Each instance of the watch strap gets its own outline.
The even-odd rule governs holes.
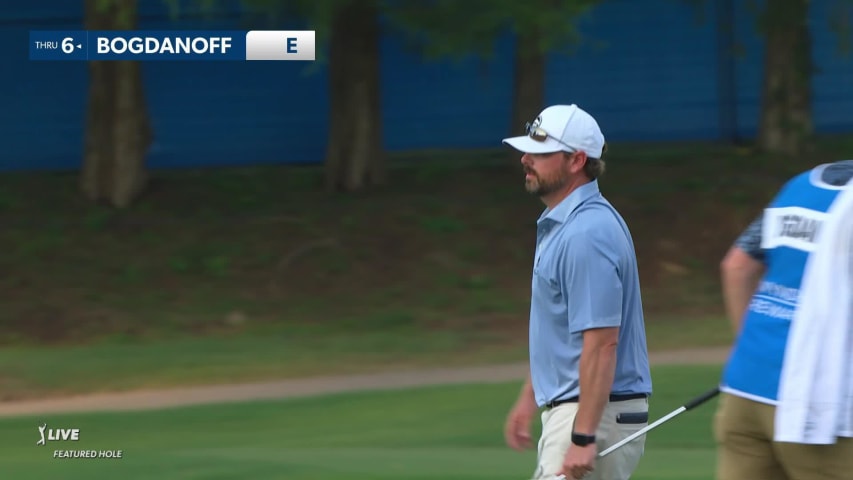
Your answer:
[[[581,446],[586,446],[595,443],[596,439],[595,435],[589,435],[572,432],[571,437],[571,442],[576,445]]]

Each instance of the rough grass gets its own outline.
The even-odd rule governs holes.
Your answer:
[[[503,154],[454,152],[397,161],[388,187],[364,194],[326,196],[319,187],[321,171],[312,168],[280,167],[154,172],[149,193],[130,209],[122,212],[87,204],[77,193],[74,174],[8,174],[0,177],[0,246],[4,307],[0,313],[0,342],[73,343],[108,337],[167,337],[191,333],[236,332],[264,326],[341,325],[368,329],[401,324],[458,329],[500,328],[518,323],[526,313],[535,219],[543,206],[524,192],[519,167]],[[637,245],[647,309],[650,315],[720,312],[716,283],[716,264],[727,246],[796,165],[773,164],[747,152],[712,145],[654,146],[616,145],[601,189],[627,218]]]
[[[395,157],[388,186],[367,193],[328,195],[320,189],[320,169],[278,166],[153,172],[149,192],[127,211],[117,211],[86,203],[78,193],[74,173],[4,174],[0,179],[0,291],[4,292],[0,320],[0,343],[6,351],[0,381],[8,395],[62,386],[62,379],[104,376],[124,364],[118,352],[149,346],[134,365],[154,372],[183,355],[197,365],[241,364],[246,376],[267,375],[274,368],[245,360],[253,355],[306,372],[396,362],[466,361],[521,358],[526,341],[530,264],[535,238],[534,223],[543,206],[524,192],[519,164],[502,152],[436,152]],[[718,262],[731,242],[791,174],[820,162],[839,159],[850,138],[825,140],[813,155],[799,160],[774,159],[740,148],[706,144],[660,145],[612,145],[601,189],[628,221],[637,249],[651,347],[658,348],[727,343],[717,278]],[[203,369],[189,370],[206,379]]]

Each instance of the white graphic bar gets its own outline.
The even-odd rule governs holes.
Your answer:
[[[315,31],[280,31],[266,30],[262,31],[254,30],[246,33],[246,60],[277,61],[287,60],[304,61],[314,61],[316,56],[315,45]]]

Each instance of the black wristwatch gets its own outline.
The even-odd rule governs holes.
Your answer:
[[[572,432],[571,438],[571,442],[576,445],[581,446],[586,446],[595,443],[596,439],[595,435],[589,435]]]

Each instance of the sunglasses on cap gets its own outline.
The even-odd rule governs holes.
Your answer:
[[[554,139],[554,140],[568,148],[571,153],[577,151],[556,137],[550,134],[546,131],[540,127],[534,126],[532,122],[527,122],[525,125],[525,131],[527,135],[532,139],[538,142],[545,142],[549,138]]]

